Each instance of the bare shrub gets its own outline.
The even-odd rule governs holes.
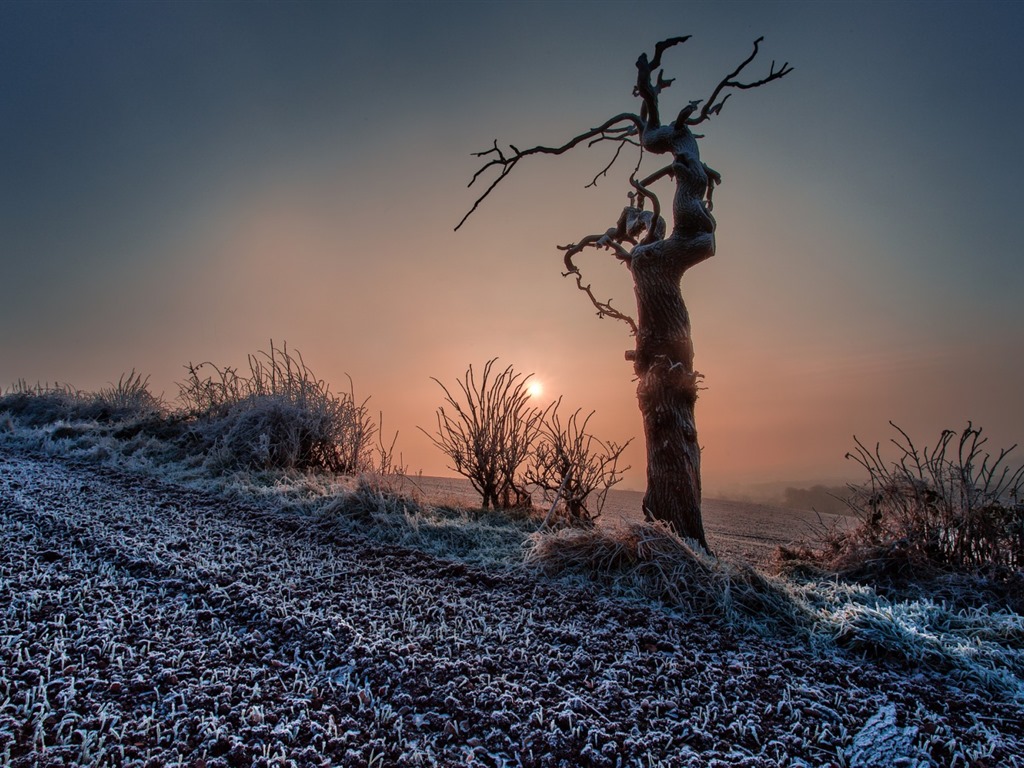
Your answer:
[[[603,441],[586,430],[594,411],[581,419],[582,409],[577,409],[563,422],[558,412],[561,402],[561,397],[544,415],[539,437],[536,442],[525,476],[527,482],[540,488],[547,503],[552,504],[552,511],[559,503],[569,525],[590,525],[600,515],[610,489],[621,481],[624,470],[618,470],[618,461],[631,439],[622,445]]]
[[[983,449],[988,440],[971,423],[960,433],[945,429],[934,448],[919,450],[904,431],[890,422],[900,435],[891,441],[899,454],[893,462],[884,461],[878,444],[872,451],[856,440],[856,450],[846,455],[867,470],[870,479],[861,486],[852,486],[848,505],[861,519],[860,527],[825,543],[832,552],[832,564],[844,570],[868,569],[893,571],[892,575],[920,575],[933,571],[1007,573],[1024,568],[1024,503],[1021,499],[1024,467],[1014,469],[1007,465],[1007,456],[1016,446],[1002,450],[994,457]]]
[[[356,402],[351,379],[349,392],[338,395],[307,366],[298,352],[290,353],[285,343],[279,350],[271,340],[270,351],[248,356],[249,376],[240,375],[236,369],[205,363],[187,366],[188,377],[179,387],[179,397],[187,413],[203,422],[198,429],[223,463],[267,469],[323,470],[340,473],[356,473],[372,467],[372,442],[377,428],[369,416],[366,401]],[[213,372],[203,376],[204,368]]]
[[[530,496],[516,476],[520,467],[527,459],[541,428],[543,411],[529,405],[528,381],[531,377],[514,372],[511,365],[492,377],[496,357],[485,364],[481,381],[477,383],[472,364],[458,384],[465,402],[460,402],[440,380],[433,379],[442,389],[450,411],[443,405],[437,409],[437,434],[433,435],[421,429],[442,452],[452,460],[451,469],[468,479],[475,490],[482,495],[482,508],[511,508],[530,504]]]

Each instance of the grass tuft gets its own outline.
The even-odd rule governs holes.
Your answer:
[[[750,566],[731,565],[707,555],[698,544],[681,538],[665,524],[644,522],[621,525],[598,525],[589,529],[563,529],[556,532],[533,533],[525,561],[551,576],[576,575],[610,586],[620,593],[636,595],[697,614],[716,614],[762,630],[799,629],[804,623],[803,612],[777,584]]]
[[[960,681],[1024,704],[1024,617],[1013,611],[984,606],[961,608],[927,597],[886,596],[870,586],[830,580],[814,580],[799,584],[789,580],[787,588],[793,599],[802,604],[813,618],[814,640],[826,646],[837,645],[874,657],[891,658],[916,666],[939,671]]]

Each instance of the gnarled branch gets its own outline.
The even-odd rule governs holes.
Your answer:
[[[647,127],[654,128],[660,125],[658,98],[660,92],[671,85],[674,79],[665,79],[662,70],[658,72],[656,84],[651,82],[651,74],[661,66],[661,58],[665,50],[678,44],[685,43],[691,36],[684,36],[667,39],[656,44],[654,57],[650,61],[646,53],[642,53],[636,63],[638,72],[637,83],[633,91],[633,96],[638,96],[642,99],[644,108],[642,115]]]
[[[612,249],[617,258],[628,264],[632,256],[621,244],[620,234],[621,226],[624,217],[620,217],[620,227],[612,228],[599,235],[590,235],[582,239],[577,243],[558,247],[565,252],[564,260],[566,271],[563,276],[574,276],[578,289],[585,293],[597,311],[598,318],[608,317],[624,322],[630,327],[632,335],[637,335],[637,322],[630,316],[613,307],[610,299],[603,301],[597,299],[590,283],[584,284],[582,273],[572,258],[588,247]]]

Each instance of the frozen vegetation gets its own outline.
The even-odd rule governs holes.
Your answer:
[[[217,404],[229,427],[221,432],[216,420],[169,415],[136,377],[100,396],[13,393],[0,400],[0,613],[0,765],[246,765],[941,766],[1024,765],[1024,617],[997,589],[966,599],[963,586],[919,593],[835,577],[815,563],[790,561],[784,576],[710,558],[663,529],[650,526],[540,531],[540,519],[527,514],[474,510],[392,490],[392,479],[364,465],[360,474],[346,476],[268,465],[271,433],[291,440],[277,415],[250,442],[265,449],[234,461],[224,436],[263,417],[260,392]],[[295,399],[277,398],[274,414],[287,410]],[[317,449],[332,462],[350,455]]]

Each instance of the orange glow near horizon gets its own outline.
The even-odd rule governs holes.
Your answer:
[[[456,234],[452,229],[493,175],[466,189],[491,141],[554,145],[638,103],[630,97],[637,55],[655,42],[645,25],[621,25],[622,7],[597,3],[583,15],[570,4],[475,4],[450,15],[377,4],[317,4],[281,26],[282,7],[160,5],[142,14],[112,3],[89,11],[111,18],[83,36],[72,8],[0,3],[27,23],[0,25],[6,53],[18,50],[21,74],[4,122],[0,329],[0,387],[57,380],[93,392],[136,369],[172,407],[187,362],[247,368],[246,356],[285,342],[337,393],[354,388],[413,472],[450,476],[449,463],[430,441],[445,384],[456,394],[461,376],[492,358],[531,378],[523,385],[536,406],[563,399],[565,412],[595,413],[588,426],[600,440],[626,443],[624,489],[645,487],[645,446],[626,324],[595,317],[594,308],[564,271],[562,246],[613,226],[626,202],[634,147],[590,188],[584,186],[614,157],[607,143],[523,161]],[[985,10],[929,14],[927,36],[916,8],[892,4],[866,15],[849,3],[765,12],[755,28],[767,38],[759,67],[777,54],[798,66],[792,77],[735,98],[700,139],[701,158],[724,176],[715,196],[717,254],[682,279],[698,369],[705,377],[695,413],[706,497],[771,483],[807,486],[860,478],[861,470],[843,457],[857,438],[886,447],[893,420],[924,445],[972,420],[998,448],[1024,440],[1024,309],[1018,224],[1024,161],[1017,135],[1021,104],[1008,98],[1023,50],[1014,34],[1024,11],[1011,4],[975,4]],[[753,38],[726,5],[670,4],[657,7],[661,28],[695,38],[667,56],[665,106],[677,109],[735,67]],[[962,195],[948,160],[949,130],[934,117],[962,92],[986,104],[985,127],[963,139],[975,166],[989,169],[985,195]],[[594,294],[630,315],[636,311],[628,267],[609,253],[590,248],[577,262]],[[898,104],[884,122],[850,120],[846,105]],[[392,55],[381,82],[368,90],[361,66],[387,48]],[[234,47],[207,33],[210,16],[239,34]],[[612,47],[593,42],[617,23],[623,28]],[[139,47],[132,24],[165,43]],[[673,188],[666,178],[653,187],[667,209]],[[867,41],[879,54],[850,71]],[[112,65],[124,62],[133,74],[121,80]],[[165,54],[186,52],[188,66]],[[153,84],[141,101],[138,83]]]

